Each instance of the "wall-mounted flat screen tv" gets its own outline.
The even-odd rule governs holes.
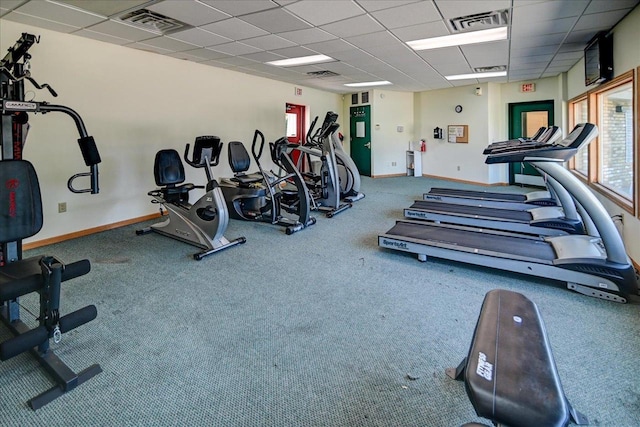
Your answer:
[[[585,84],[586,86],[607,81],[613,78],[613,35],[605,33],[598,33],[587,45],[584,51],[585,77]]]

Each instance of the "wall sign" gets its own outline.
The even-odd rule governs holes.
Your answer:
[[[520,91],[523,92],[535,92],[535,83],[522,83],[521,86]]]

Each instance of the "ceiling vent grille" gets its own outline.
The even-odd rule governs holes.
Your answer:
[[[169,34],[181,30],[191,28],[191,26],[180,21],[146,9],[141,9],[127,13],[119,18],[121,21],[160,35]]]
[[[509,12],[508,8],[503,10],[493,11],[459,17],[450,19],[451,26],[454,31],[460,32],[468,30],[477,30],[491,28],[501,26],[509,25]]]
[[[473,68],[475,72],[480,73],[489,72],[506,71],[508,66],[504,65],[494,65],[496,66],[477,67]]]
[[[339,74],[332,71],[326,70],[320,70],[322,71],[317,71],[307,72],[306,74],[313,77],[321,77],[319,78],[326,77],[330,77],[339,76]]]

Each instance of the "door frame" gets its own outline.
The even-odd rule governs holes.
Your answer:
[[[350,156],[356,165],[361,175],[368,176],[372,176],[373,171],[372,168],[373,164],[372,159],[372,151],[371,146],[372,142],[371,125],[371,113],[372,109],[370,104],[364,105],[352,105],[349,109],[349,123],[350,145]],[[368,135],[369,141],[368,156],[368,165],[363,165],[360,156],[355,151],[359,149],[357,144],[354,143],[356,133],[353,120],[353,111],[356,109],[363,109],[366,111],[365,116],[368,117],[368,127],[365,126],[365,134]]]
[[[522,125],[521,122],[521,114],[525,112],[545,111],[548,112],[548,126],[553,126],[555,110],[554,99],[544,100],[524,102],[512,103],[508,103],[508,139],[514,139],[525,136],[521,134]],[[538,176],[540,175],[530,166],[525,165],[520,172],[520,164],[509,163],[509,184],[521,184],[516,181],[516,174]],[[544,186],[544,181],[541,179],[533,178],[530,185],[539,185]]]

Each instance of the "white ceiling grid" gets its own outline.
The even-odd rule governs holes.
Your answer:
[[[0,0],[0,18],[208,65],[341,93],[352,92],[343,84],[364,81],[389,80],[395,91],[420,91],[472,84],[482,81],[504,82],[533,79],[556,75],[569,69],[582,58],[584,46],[597,32],[610,29],[639,4],[639,0],[262,0]],[[405,41],[454,34],[449,19],[504,9],[510,12],[509,40],[415,52],[409,48]],[[119,19],[127,13],[143,8],[187,24],[186,28],[165,34],[124,23]],[[447,81],[445,75],[471,73],[475,67],[486,67],[507,65],[508,77],[477,80]],[[334,61],[321,64],[284,68],[267,65],[267,61],[318,54],[330,56]],[[330,70],[339,76],[310,76],[308,72]]]

